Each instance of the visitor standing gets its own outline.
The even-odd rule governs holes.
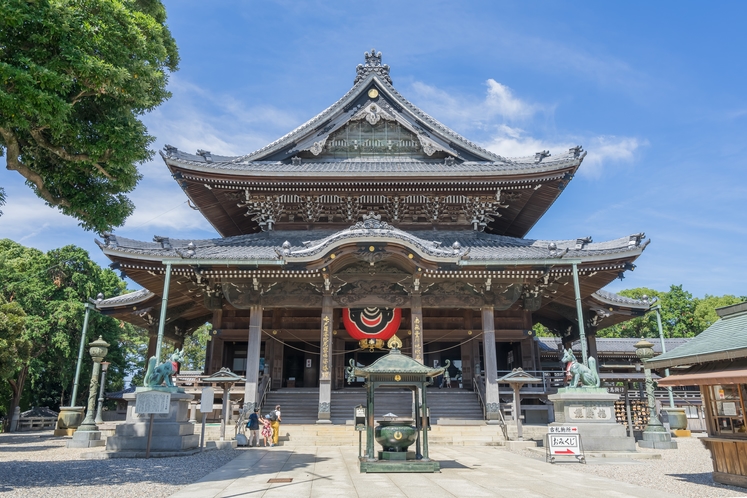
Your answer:
[[[261,431],[261,435],[264,440],[264,445],[265,447],[273,445],[272,444],[273,431],[270,419],[268,415],[262,418],[263,427]]]
[[[250,436],[248,442],[248,446],[253,446],[253,440],[256,444],[256,446],[259,446],[259,420],[258,411],[259,411],[256,407],[250,415],[248,420],[247,427],[250,432]]]
[[[279,440],[279,431],[281,419],[280,405],[276,405],[273,415],[271,418],[271,422],[273,433],[273,445],[277,445]]]
[[[448,369],[445,369],[443,379],[444,387],[449,388],[451,388],[451,380],[450,375]]]

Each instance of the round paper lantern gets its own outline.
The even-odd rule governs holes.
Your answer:
[[[364,341],[370,344],[375,344],[379,347],[396,333],[400,326],[401,320],[401,309],[397,308],[388,308],[368,307],[366,308],[347,308],[343,310],[342,317],[344,326],[349,335],[363,344]]]

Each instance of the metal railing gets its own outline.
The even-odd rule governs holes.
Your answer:
[[[258,387],[259,399],[257,403],[257,408],[259,408],[261,412],[268,393],[271,387],[271,377],[265,373],[262,378]]]
[[[525,393],[540,393],[542,394],[555,391],[559,388],[565,387],[565,372],[561,371],[547,371],[525,370],[526,373],[542,380],[540,383],[528,383],[523,385],[520,392]],[[507,383],[498,383],[502,389],[512,391],[512,387]],[[499,378],[511,372],[510,370],[498,370],[497,377]]]
[[[485,386],[483,377],[478,374],[473,377],[473,390],[477,395],[480,404],[483,411],[483,420],[487,420],[487,408],[485,400]],[[507,427],[503,413],[499,402],[499,411],[498,411],[500,418],[499,424],[506,441],[509,441],[509,439]]]

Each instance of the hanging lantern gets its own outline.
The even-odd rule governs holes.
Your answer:
[[[397,308],[388,308],[369,307],[365,308],[343,309],[342,319],[346,330],[351,337],[358,340],[362,348],[367,348],[371,350],[375,348],[383,348],[385,342],[395,334],[400,327],[401,319],[401,309]]]

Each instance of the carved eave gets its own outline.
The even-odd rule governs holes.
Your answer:
[[[368,251],[372,253],[377,252],[376,244],[389,244],[402,247],[411,251],[407,256],[412,260],[416,255],[420,259],[434,263],[456,264],[469,253],[469,249],[462,248],[456,240],[451,247],[442,247],[441,242],[427,241],[378,220],[369,218],[348,229],[336,233],[319,241],[311,242],[304,248],[293,249],[289,244],[280,248],[277,253],[287,263],[309,263],[319,261],[322,256],[329,262],[335,258],[335,250],[344,246],[356,246],[361,245],[364,253]]]

